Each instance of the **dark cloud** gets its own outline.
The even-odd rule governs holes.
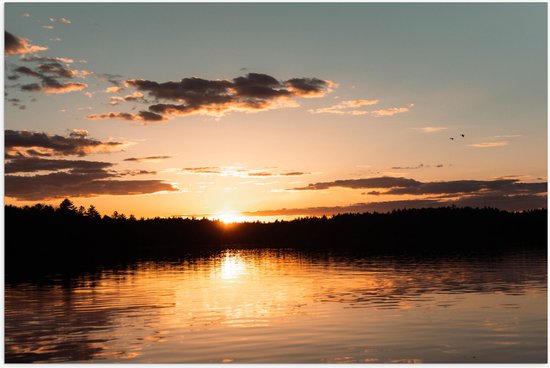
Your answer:
[[[116,112],[112,112],[100,114],[93,114],[87,115],[87,118],[93,120],[107,119],[107,118],[124,120],[129,121],[135,121],[147,123],[148,122],[164,122],[168,120],[167,118],[161,115],[157,114],[153,112],[145,111],[139,111],[137,114],[133,113]]]
[[[464,180],[440,182],[435,182],[419,183],[418,185],[406,187],[392,188],[382,194],[405,195],[403,194],[416,195],[427,195],[450,194],[470,193],[482,191],[493,191],[497,190],[504,191],[515,191],[525,187],[526,183],[519,184],[517,179],[505,179],[501,180],[491,180],[487,181],[475,180]],[[534,187],[541,187],[538,184]]]
[[[324,95],[329,87],[332,83],[327,81],[315,78],[294,78],[285,82],[292,94],[303,96],[320,96]]]
[[[282,176],[297,176],[308,175],[311,173],[307,172],[302,172],[295,171],[291,172],[287,172],[279,174]]]
[[[146,175],[152,175],[157,173],[156,171],[140,170],[128,170],[120,172],[119,171],[119,175],[122,176],[127,176]]]
[[[8,155],[50,156],[55,155],[63,156],[70,155],[77,155],[82,156],[93,153],[111,152],[121,150],[125,144],[120,142],[104,142],[88,137],[87,132],[79,130],[66,137],[58,135],[50,135],[46,133],[27,131],[23,131],[5,130],[5,148]]]
[[[391,201],[364,203],[359,203],[346,206],[322,207],[294,208],[289,209],[285,208],[273,210],[264,210],[247,212],[241,213],[246,216],[318,216],[348,213],[381,212],[387,212],[398,209],[441,207],[454,205],[460,207],[491,207],[509,211],[519,211],[547,207],[547,195],[529,195],[501,196],[486,195],[460,198],[455,200],[447,201],[429,199],[413,200]]]
[[[48,48],[43,46],[39,46],[30,44],[29,40],[24,38],[18,37],[6,31],[5,32],[5,54],[12,55],[17,54],[21,54],[32,53],[47,50]]]
[[[90,71],[72,70],[65,67],[60,63],[58,61],[41,64],[34,70],[25,66],[18,66],[12,71],[17,74],[38,78],[42,82],[28,84],[21,86],[21,90],[29,92],[37,92],[41,91],[45,93],[64,93],[83,90],[87,87],[88,84],[76,82],[61,82],[57,79],[72,79],[78,76],[83,77],[91,73]]]
[[[13,71],[15,72],[23,75],[32,76],[40,78],[42,78],[42,74],[39,73],[27,67],[23,66],[19,66]]]
[[[383,188],[406,187],[411,187],[422,184],[416,180],[400,177],[376,177],[374,178],[358,179],[338,180],[331,182],[322,182],[309,185],[305,187],[294,188],[294,190],[322,190],[337,187],[357,189],[366,188]]]
[[[146,157],[133,157],[125,159],[122,161],[137,162],[153,162],[171,158],[173,156],[150,156]]]
[[[295,102],[290,99],[294,97],[316,97],[324,95],[329,92],[332,82],[315,78],[294,78],[287,81],[280,81],[269,75],[256,73],[249,74],[229,80],[208,80],[200,78],[185,78],[178,82],[171,81],[162,83],[148,80],[134,79],[125,81],[126,85],[146,93],[157,102],[149,107],[149,111],[156,114],[171,115],[181,115],[204,114],[220,116],[229,111],[257,111],[286,106],[296,106]],[[93,115],[97,118],[122,118],[126,120],[121,112],[117,115],[105,114]],[[120,97],[115,100],[120,101]]]
[[[64,66],[57,62],[52,62],[50,63],[40,64],[38,67],[39,70],[44,73],[52,74],[58,77],[65,78],[72,78],[75,76],[75,72],[71,70],[64,67]]]
[[[75,173],[96,172],[113,166],[113,163],[104,162],[77,160],[47,159],[43,159],[35,157],[18,157],[8,161],[5,165],[5,173],[9,174],[27,172],[50,171],[56,171],[68,169]]]
[[[490,194],[494,195],[499,194],[504,196],[522,194],[541,194],[547,192],[547,183],[523,183],[516,179],[480,180],[462,180],[452,181],[430,182],[423,183],[413,179],[388,177],[374,177],[376,178],[361,179],[339,180],[329,182],[310,184],[306,187],[294,188],[294,190],[320,190],[338,187],[355,189],[368,188],[378,189],[379,188],[387,188],[388,190],[383,192],[374,190],[365,194],[378,195],[436,195],[442,198],[447,198],[466,195],[483,195]]]
[[[162,191],[178,191],[172,185],[161,180],[113,180],[119,177],[140,175],[155,174],[155,171],[137,170],[116,171],[112,170],[113,163],[78,160],[63,160],[43,159],[35,157],[10,157],[6,165],[5,188],[5,195],[20,200],[45,200],[68,197],[88,197],[100,195],[127,195],[152,193]],[[10,175],[15,173],[37,173],[34,175]],[[37,174],[43,171],[54,171],[47,174]]]
[[[101,195],[132,195],[153,193],[163,191],[178,191],[171,184],[165,183],[161,180],[118,180],[104,179],[102,178],[110,176],[104,172],[79,174],[59,172],[45,175],[25,176],[5,175],[5,192],[6,196],[21,200],[31,201],[40,200],[45,200],[69,197],[89,197]]]

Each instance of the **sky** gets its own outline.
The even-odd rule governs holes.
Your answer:
[[[5,203],[21,206],[39,202],[57,205],[64,197],[85,208],[92,204],[104,215],[115,211],[140,217],[191,216],[239,220],[265,220],[442,205],[487,206],[516,211],[547,206],[547,3],[349,3],[345,4],[251,3],[232,4],[198,3],[131,4],[7,3],[5,7]]]

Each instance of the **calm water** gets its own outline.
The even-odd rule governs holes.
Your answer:
[[[138,264],[126,270],[105,270],[95,275],[81,276],[68,281],[54,280],[50,283],[5,285],[5,349],[7,362],[228,362],[282,363],[359,362],[547,362],[547,307],[546,254],[519,253],[485,259],[462,257],[421,260],[409,258],[303,254],[291,251],[251,250],[234,250],[173,262]]]

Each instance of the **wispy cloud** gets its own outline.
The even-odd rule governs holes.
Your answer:
[[[144,102],[143,95],[142,93],[138,92],[134,92],[133,94],[127,95],[123,97],[117,96],[112,96],[111,95],[109,104],[115,106],[113,105],[117,105],[122,102],[140,101]],[[116,87],[109,87],[112,88],[118,88]]]
[[[67,24],[71,24],[71,21],[63,17],[61,18],[49,18],[50,21],[54,23],[60,23]]]
[[[410,111],[411,108],[414,107],[414,104],[407,104],[406,106],[402,107],[393,107],[372,111],[371,113],[373,116],[378,117],[392,116],[396,114],[404,113]]]
[[[295,171],[286,171],[271,169],[250,169],[240,166],[212,166],[206,167],[191,167],[179,169],[179,173],[188,174],[213,175],[225,176],[242,177],[269,178],[267,177],[284,177],[301,176],[310,174],[309,172]]]
[[[436,127],[426,126],[428,127],[412,128],[418,130],[419,130],[426,133],[431,133],[443,131],[448,129],[448,127]]]
[[[505,146],[509,144],[509,142],[507,141],[494,141],[492,142],[483,142],[479,143],[471,144],[468,146],[479,148],[491,148]]]
[[[144,123],[157,122],[165,122],[169,119],[161,115],[147,111],[140,111],[136,113],[112,112],[100,114],[93,114],[87,115],[87,118],[91,120],[114,119]]]
[[[360,99],[356,100],[346,100],[332,106],[316,109],[312,109],[308,111],[315,114],[324,113],[338,114],[357,115],[365,115],[370,112],[363,110],[356,110],[360,107],[373,105],[378,103],[380,101],[377,99],[370,99],[372,100],[364,99]]]
[[[149,156],[147,157],[133,157],[124,159],[123,161],[132,162],[158,162],[167,159],[172,158],[172,156]]]

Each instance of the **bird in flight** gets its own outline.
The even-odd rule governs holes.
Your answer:
[[[448,139],[453,140],[454,140],[454,137],[451,137]]]
[[[462,135],[460,136],[464,138],[465,137],[464,134],[460,134]]]

